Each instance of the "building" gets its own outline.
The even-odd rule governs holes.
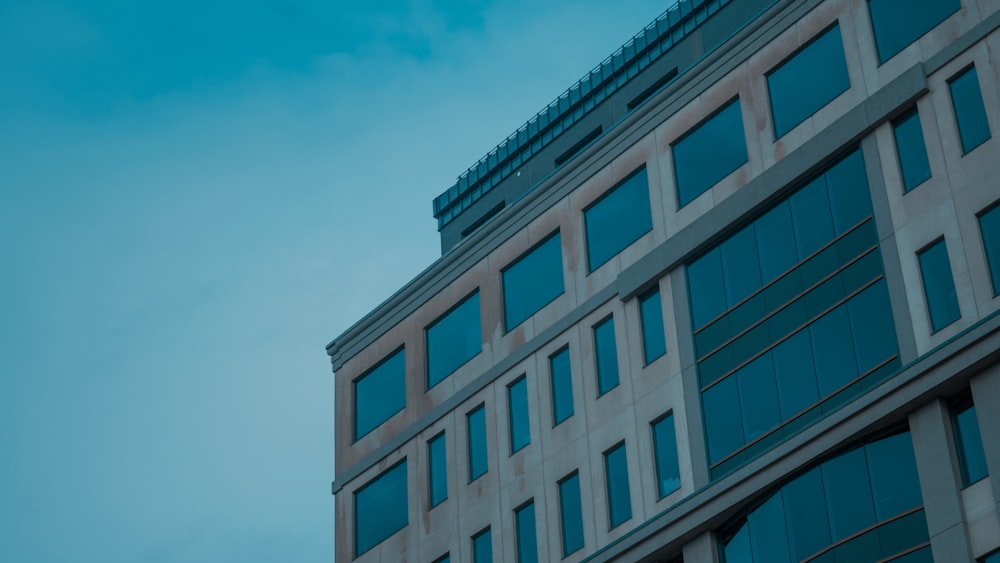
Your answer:
[[[336,378],[336,560],[430,563],[440,561],[844,562],[1000,561],[1000,187],[1000,59],[1000,3],[996,0],[686,0],[672,8],[461,176],[434,204],[444,253],[438,261],[328,346]]]

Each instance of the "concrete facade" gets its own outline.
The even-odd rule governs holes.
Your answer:
[[[934,561],[972,561],[1000,549],[1000,315],[977,215],[1000,199],[1000,134],[963,155],[948,83],[961,70],[975,64],[991,131],[1000,132],[1000,15],[1000,0],[961,0],[961,8],[882,65],[878,62],[867,0],[781,0],[771,3],[734,1],[701,25],[729,26],[729,34],[705,27],[726,41],[714,47],[700,42],[702,52],[645,103],[607,123],[600,136],[459,242],[449,230],[446,255],[328,346],[336,377],[335,432],[336,561],[429,563],[448,553],[453,561],[472,561],[471,537],[488,526],[492,531],[494,561],[516,561],[513,510],[530,500],[534,501],[539,561],[720,561],[718,537],[725,525],[775,487],[831,455],[885,429],[905,425],[911,431]],[[713,479],[707,452],[685,265],[854,146],[860,147],[865,163],[902,368],[890,378],[756,456],[731,473]],[[835,22],[840,24],[851,87],[779,139],[775,138],[766,74]],[[742,111],[748,161],[683,208],[678,208],[671,145],[736,95]],[[587,273],[583,210],[643,165],[648,173],[653,229],[594,271]],[[561,234],[564,293],[508,333],[504,327],[501,270],[556,230]],[[482,351],[428,391],[424,329],[477,287],[480,292]],[[405,527],[356,558],[354,494],[388,468],[407,459],[408,519]],[[402,345],[406,352],[406,407],[355,442],[352,382]],[[961,317],[939,331],[932,331],[916,252],[941,236],[946,241]],[[963,489],[948,404],[968,390],[976,406],[989,476]],[[926,182],[904,194],[891,121],[916,105],[932,174]],[[666,413],[674,415],[681,488],[658,498],[650,423]],[[557,481],[578,470],[584,514],[584,549],[562,558]],[[620,442],[625,442],[632,518],[610,528],[603,453]],[[637,296],[654,286],[660,290],[667,353],[645,366]],[[592,327],[610,314],[614,316],[620,386],[598,395]],[[568,346],[573,377],[574,416],[553,428],[549,357]],[[489,471],[469,484],[465,414],[482,403],[486,406]],[[530,445],[511,455],[506,386],[523,375],[528,385]],[[429,509],[426,442],[444,430],[448,455],[448,500]],[[486,197],[476,208],[484,213],[493,200]],[[664,72],[664,64],[651,64],[647,73]],[[470,214],[455,225],[474,224]],[[569,136],[554,147],[574,144]]]

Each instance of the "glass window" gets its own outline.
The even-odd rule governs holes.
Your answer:
[[[406,381],[404,348],[401,348],[363,375],[354,381],[354,439],[357,440],[369,433],[391,417],[405,408],[406,396],[405,385]]]
[[[355,533],[355,557],[368,551],[408,524],[407,495],[407,465],[405,460],[382,473],[354,493]]]
[[[472,537],[473,555],[473,563],[492,563],[492,548],[491,529],[487,528]]]
[[[646,233],[652,230],[652,221],[647,174],[643,167],[583,211],[587,246],[588,272],[592,272],[615,256]]]
[[[755,232],[753,228],[744,228],[730,237],[720,245],[723,277],[726,291],[726,301],[729,307],[736,305],[746,297],[761,287],[761,282]]]
[[[820,177],[806,185],[791,196],[788,200],[793,221],[798,259],[803,261],[833,239],[835,235],[825,177]]]
[[[703,392],[704,413],[710,460],[711,464],[717,462],[744,445],[741,411],[736,377],[728,377]]]
[[[764,215],[754,223],[756,233],[761,279],[761,283],[765,284],[773,280],[793,267],[798,261],[795,244],[795,240],[789,204],[786,200]]]
[[[450,554],[446,554],[433,561],[433,563],[450,563]]]
[[[945,240],[942,238],[919,252],[918,256],[928,309],[932,327],[932,332],[936,332],[949,325],[959,319],[961,315]]]
[[[841,305],[813,323],[810,327],[818,386],[821,396],[827,396],[838,390],[856,378],[858,374],[853,341],[846,307]]]
[[[835,25],[798,51],[794,56],[766,75],[775,130],[775,136],[779,138],[851,87],[839,26]]]
[[[658,498],[664,497],[680,488],[679,464],[676,440],[674,419],[671,413],[652,423],[652,431],[655,465],[658,488]]]
[[[1000,552],[997,552],[990,555],[983,559],[983,563],[1000,563]]]
[[[613,317],[609,317],[593,328],[599,396],[618,386],[619,382],[618,362]]]
[[[882,521],[921,505],[922,501],[910,433],[901,433],[866,445],[865,450],[871,482],[877,520]]]
[[[565,347],[549,358],[552,392],[553,418],[553,426],[557,425],[574,414],[572,383],[572,377],[569,348]]]
[[[621,443],[604,454],[605,462],[610,528],[614,528],[630,519],[632,515],[625,444]]]
[[[695,127],[672,145],[673,159],[680,207],[685,206],[748,161],[748,157],[739,98],[736,98],[710,117]]]
[[[645,364],[649,364],[666,353],[666,346],[664,325],[660,293],[658,289],[639,297],[639,306],[642,330],[642,340]]]
[[[979,216],[980,227],[983,240],[985,253],[990,271],[994,295],[1000,295],[1000,205],[997,205],[987,211]]]
[[[511,446],[511,453],[517,452],[530,443],[530,433],[528,403],[528,397],[526,385],[526,377],[522,376],[507,387]]]
[[[970,67],[949,81],[953,107],[963,148],[963,154],[969,152],[983,143],[991,137],[988,121],[980,87],[976,67]]]
[[[534,503],[531,501],[515,510],[515,519],[517,550],[517,559],[518,563],[538,563],[538,557]]]
[[[743,421],[744,436],[745,442],[750,442],[762,436],[781,422],[780,412],[771,354],[769,352],[760,356],[742,368],[737,373],[737,377]]]
[[[427,387],[431,388],[482,351],[480,316],[480,298],[478,289],[450,311],[426,328],[427,356]]]
[[[727,308],[719,247],[715,247],[703,256],[686,267],[694,327],[696,330],[704,326],[727,310]]]
[[[448,495],[447,488],[447,464],[445,434],[446,433],[442,432],[428,442],[428,453],[429,461],[428,465],[429,477],[429,488],[430,506],[433,507],[446,500]]]
[[[903,182],[904,192],[908,192],[931,177],[931,173],[919,115],[915,108],[897,120],[893,124],[893,131],[895,139],[899,164]]]
[[[874,524],[876,520],[866,457],[863,448],[853,450],[823,464],[822,471],[829,513],[833,540],[838,541]]]
[[[885,280],[881,280],[861,292],[848,302],[848,310],[857,362],[858,373],[866,373],[894,355],[898,351],[894,324],[890,304],[886,298]]]
[[[783,494],[779,491],[750,514],[748,518],[748,524],[750,535],[750,542],[753,548],[756,561],[771,563],[792,563],[789,554],[786,521],[782,499]]]
[[[511,330],[563,293],[564,289],[560,233],[558,231],[502,271],[505,322],[506,330]]]
[[[473,481],[488,471],[488,456],[485,413],[485,406],[481,405],[467,414],[469,469],[469,481]]]
[[[960,0],[869,0],[869,7],[880,64],[885,62],[932,29],[949,16],[960,9]]]
[[[579,473],[575,472],[558,483],[559,491],[563,553],[564,557],[581,549],[584,545],[581,493],[580,492]]]
[[[820,468],[817,467],[786,485],[782,490],[785,515],[788,525],[788,537],[790,550],[794,561],[801,561],[825,548],[831,544],[830,527],[826,500]]]
[[[772,354],[782,420],[786,420],[803,411],[818,401],[819,397],[812,348],[810,341],[810,331],[806,329],[798,332],[774,348]]]
[[[971,397],[967,396],[952,406],[952,422],[956,440],[956,445],[964,486],[968,486],[987,476],[988,472],[978,421],[976,417],[976,409]]]

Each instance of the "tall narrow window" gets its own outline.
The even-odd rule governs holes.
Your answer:
[[[581,549],[584,545],[581,493],[580,494],[579,472],[575,472],[558,482],[561,521],[562,543],[564,557]]]
[[[617,351],[614,329],[614,317],[610,317],[593,327],[599,396],[618,386],[619,382]]]
[[[654,449],[655,466],[658,486],[658,498],[662,498],[680,488],[680,479],[674,419],[672,414],[668,414],[652,423],[652,430]]]
[[[986,477],[988,473],[979,425],[976,415],[976,409],[971,397],[967,395],[955,403],[952,407],[952,420],[957,452],[964,486],[968,486]]]
[[[593,271],[608,261],[652,229],[652,221],[647,174],[644,167],[604,195],[597,201],[584,210],[584,221],[587,246],[588,272]],[[622,221],[622,217],[628,217],[629,221]]]
[[[553,426],[557,425],[572,416],[574,412],[571,369],[569,348],[565,347],[553,355],[549,359],[552,392]]]
[[[921,250],[918,254],[925,295],[932,327],[932,332],[936,332],[949,325],[959,319],[961,315],[945,240],[942,238]]]
[[[507,387],[511,450],[512,455],[530,443],[530,431],[529,422],[528,399],[525,375],[521,377]]]
[[[467,414],[469,470],[470,482],[486,473],[488,469],[488,457],[485,412],[485,406],[481,405]]]
[[[480,321],[480,298],[478,290],[467,297],[450,311],[426,328],[427,358],[427,388],[433,387],[472,358],[482,351],[482,343]]]
[[[517,550],[517,559],[518,563],[538,563],[538,557],[534,502],[530,501],[515,510],[515,521]]]
[[[366,435],[391,417],[405,408],[406,396],[405,386],[406,380],[404,348],[400,348],[373,368],[354,381],[354,439],[357,440]]]
[[[660,293],[658,289],[647,293],[639,298],[639,306],[642,330],[642,341],[645,363],[649,364],[666,353],[666,346],[663,317],[661,303]]]
[[[932,29],[961,8],[959,0],[868,0],[869,8],[880,64],[885,62]]]
[[[931,177],[931,172],[919,115],[915,108],[893,123],[893,129],[903,183],[904,191],[908,192]]]
[[[376,477],[354,493],[355,533],[355,557],[368,551],[408,524],[407,495],[407,464],[404,460]]]
[[[604,454],[610,527],[614,528],[631,518],[632,514],[625,444],[622,442]]]
[[[492,563],[493,559],[492,554],[492,548],[491,529],[488,527],[472,537],[473,557],[473,563]]]
[[[950,80],[949,84],[956,121],[962,144],[964,154],[973,150],[991,137],[986,111],[978,79],[976,67],[970,67]]]
[[[501,274],[503,287],[505,327],[508,332],[523,322],[564,292],[564,280],[563,276],[560,232],[556,231],[554,234],[529,251],[503,270]]]
[[[447,499],[447,464],[445,434],[443,431],[428,442],[428,452],[429,492],[430,506],[433,507]]]
[[[739,98],[736,98],[699,124],[672,145],[672,150],[679,206],[683,207],[726,177],[748,161],[748,155]]]
[[[1000,294],[1000,205],[995,205],[983,213],[979,217],[980,227],[986,256],[991,276],[993,291],[995,296]]]

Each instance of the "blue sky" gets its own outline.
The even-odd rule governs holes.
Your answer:
[[[430,202],[465,169],[666,8],[664,1],[393,0],[365,3],[268,1],[246,2],[17,1],[0,3],[0,295],[0,504],[0,560],[21,562],[332,561],[333,548],[333,378],[323,346],[436,259],[439,247]]]

